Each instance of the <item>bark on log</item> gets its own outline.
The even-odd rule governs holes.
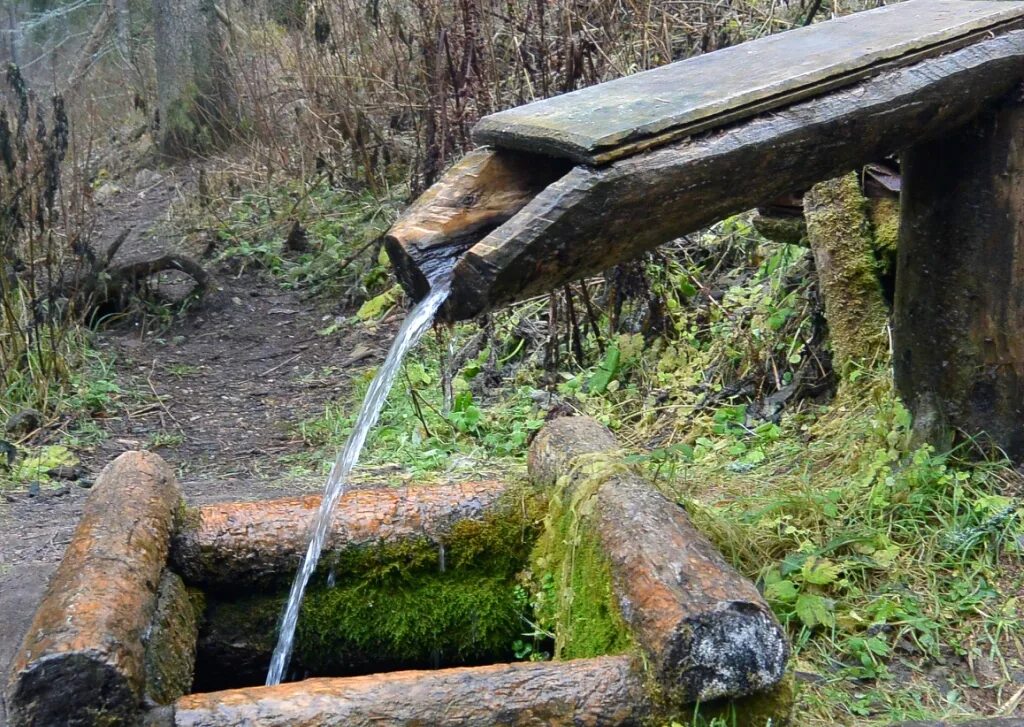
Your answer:
[[[430,281],[451,269],[456,261],[468,248],[514,215],[549,184],[564,174],[571,167],[567,162],[542,157],[489,150],[480,150],[469,153],[405,211],[386,236],[385,247],[400,280],[408,293],[416,299],[423,297],[430,288]]]
[[[170,468],[158,456],[145,452],[125,452],[102,472],[87,501],[79,525],[47,589],[13,665],[8,691],[8,715],[12,725],[89,725],[131,720],[138,712],[145,679],[143,639],[155,611],[160,576],[166,562],[175,514],[181,504],[181,494]]]
[[[792,189],[802,189],[945,132],[970,120],[986,102],[1003,96],[1024,76],[1024,31],[1014,31],[952,53],[875,77],[862,83],[695,138],[595,169],[578,166],[536,196],[522,211],[471,248],[456,266],[453,288],[444,315],[449,318],[469,318],[488,309],[555,289],[572,280],[612,267],[651,248],[723,218],[762,204]]]
[[[190,583],[215,588],[264,587],[292,579],[307,545],[308,531],[320,505],[321,496],[253,502],[213,504],[189,511],[173,540],[171,558],[175,568]],[[427,541],[436,550],[456,523],[463,520],[480,520],[496,512],[509,488],[504,482],[489,481],[425,487],[350,490],[343,495],[334,511],[330,533],[321,560],[328,565],[348,550],[417,539]]]
[[[940,139],[917,145],[905,153],[902,161],[903,181],[894,325],[895,385],[914,416],[917,437],[944,449],[951,445],[955,429],[970,437],[983,433],[1015,460],[1024,459],[1024,143],[1024,108],[1016,96]]]
[[[412,671],[338,679],[313,679],[271,687],[260,687],[186,696],[172,707],[151,713],[148,727],[229,727],[258,724],[262,727],[389,727],[420,725],[474,726],[491,724],[541,727],[551,725],[603,726],[639,724],[649,711],[642,678],[629,657],[620,656],[561,662],[507,664],[433,671]]]
[[[857,367],[876,363],[888,347],[888,310],[878,278],[867,216],[867,202],[861,192],[856,174],[852,173],[814,185],[805,195],[804,203],[808,240],[813,252],[819,285],[824,302],[835,369],[843,381]]]
[[[694,528],[684,510],[658,493],[650,484],[626,467],[612,467],[593,491],[593,507],[578,507],[578,512],[589,511],[580,524],[596,533],[610,564],[612,580],[620,612],[670,703],[681,704],[747,695],[769,689],[782,679],[789,653],[788,641],[782,629],[753,584],[733,570],[712,544]],[[592,454],[612,455],[619,448],[613,435],[596,421],[581,416],[553,420],[540,431],[529,450],[529,472],[537,484],[549,484],[568,474],[567,490],[583,485],[583,478],[595,475],[576,468]]]
[[[180,576],[166,569],[161,579],[157,604],[153,620],[145,639],[146,696],[158,704],[168,704],[191,691],[195,666],[198,634],[198,621],[196,609]]]

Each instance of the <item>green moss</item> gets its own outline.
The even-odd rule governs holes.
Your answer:
[[[445,665],[509,659],[512,645],[523,629],[522,606],[515,594],[515,576],[481,576],[475,572],[453,572],[413,575],[400,584],[364,582],[311,589],[305,597],[297,629],[294,663],[313,674],[343,673],[370,665],[389,667],[427,665],[437,658]],[[207,611],[206,631],[221,642],[242,642],[252,651],[269,655],[276,638],[277,623],[286,598],[282,596],[257,596],[230,602],[214,602]]]
[[[872,238],[873,248],[882,273],[887,273],[894,270],[898,245],[900,220],[898,199],[889,198],[869,199],[868,211],[872,229]]]
[[[603,551],[593,518],[595,496],[603,483],[623,467],[620,460],[601,455],[578,459],[570,475],[560,479],[551,498],[544,531],[532,555],[537,619],[555,634],[555,658],[568,659],[622,653],[630,648],[631,640],[614,595],[610,565]]]
[[[435,573],[440,567],[442,544],[447,570],[471,570],[478,575],[508,576],[521,570],[540,532],[546,505],[545,498],[527,487],[511,487],[484,517],[478,520],[459,520],[437,541],[426,537],[387,543],[378,543],[359,548],[350,548],[325,559],[320,571],[322,575],[330,570],[350,581],[363,581],[397,585],[414,580],[422,573]]]

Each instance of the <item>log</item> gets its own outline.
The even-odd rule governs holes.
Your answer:
[[[690,521],[685,512],[621,462],[615,437],[596,421],[583,417],[566,417],[549,422],[534,439],[529,452],[529,473],[537,484],[550,485],[560,478],[565,493],[553,496],[570,503],[580,519],[578,529],[595,534],[608,560],[617,607],[668,702],[679,704],[745,696],[771,689],[782,680],[789,654],[789,644],[783,630],[753,584],[738,574]],[[585,502],[573,496],[584,487],[590,491]],[[600,459],[597,468],[586,466]]]
[[[1024,144],[1024,109],[1017,95],[946,136],[910,148],[902,158],[903,181],[893,340],[895,383],[913,416],[916,437],[943,450],[952,444],[955,431],[971,437],[982,434],[1017,462],[1024,458]]]
[[[161,579],[154,617],[145,637],[145,695],[157,704],[168,704],[191,691],[195,667],[198,632],[198,610],[180,576],[166,569]]]
[[[568,282],[611,267],[656,246],[721,219],[762,204],[792,189],[802,189],[941,134],[968,121],[988,102],[1006,95],[1024,75],[1024,31],[1013,31],[951,53],[874,77],[858,84],[726,128],[619,161],[603,168],[576,167],[541,192],[514,217],[469,249],[455,267],[452,291],[443,316],[452,319],[468,318],[495,307],[555,289]]]
[[[146,452],[125,452],[103,470],[88,498],[80,522],[48,587],[13,665],[7,693],[8,717],[12,726],[61,724],[76,725],[108,724],[120,720],[128,722],[137,716],[145,682],[144,636],[153,618],[161,575],[166,562],[175,515],[181,504],[181,493],[170,468],[159,456]]]
[[[471,726],[496,724],[520,727],[558,725],[605,726],[638,724],[650,712],[641,675],[629,657],[620,656],[563,662],[505,664],[434,671],[407,671],[361,677],[308,680],[271,687],[259,687],[187,696],[177,701],[173,707],[151,712],[147,727],[227,727],[257,725],[264,727],[391,727],[421,725]]]
[[[320,495],[267,501],[220,503],[189,510],[172,543],[171,562],[188,583],[214,589],[263,588],[287,583],[293,578],[307,546],[308,531],[319,509]],[[439,547],[453,539],[453,527],[464,520],[482,522],[506,514],[522,520],[524,491],[501,482],[487,481],[435,486],[349,490],[343,495],[333,513],[330,534],[321,559],[325,569],[343,559],[349,561],[374,547],[415,542],[428,551],[434,568]]]
[[[385,248],[403,286],[412,297],[419,299],[427,293],[434,278],[449,271],[458,257],[468,248],[514,215],[545,187],[568,171],[570,165],[563,161],[543,157],[485,150],[470,153],[457,163],[435,184],[406,210],[385,237]]]
[[[808,240],[813,252],[820,291],[823,298],[835,370],[844,383],[857,368],[872,365],[883,358],[888,349],[888,310],[877,275],[877,265],[873,252],[867,213],[867,201],[861,193],[857,174],[852,173],[814,185],[803,197]]]

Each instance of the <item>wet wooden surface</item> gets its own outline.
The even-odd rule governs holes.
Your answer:
[[[182,698],[170,709],[154,712],[147,723],[151,727],[238,727],[254,725],[268,727],[387,727],[435,725],[459,726],[498,725],[525,727],[560,725],[583,727],[610,727],[618,725],[640,725],[650,709],[643,687],[643,678],[628,656],[616,656],[563,662],[523,663],[429,671],[407,671],[346,678],[308,680],[271,687],[259,687],[193,695]]]
[[[912,63],[957,48],[1021,24],[1024,19],[1024,3],[1001,0],[911,0],[766,37],[485,117],[474,129],[474,140],[481,144],[548,154],[588,164],[600,164],[846,85],[885,68]]]
[[[181,501],[181,492],[168,465],[159,456],[146,452],[125,452],[103,470],[90,494],[78,526],[61,563],[50,583],[13,665],[7,698],[8,716],[11,726],[63,724],[86,725],[133,720],[142,698],[144,683],[144,639],[156,610],[157,592],[167,558],[174,518]]]
[[[745,696],[769,690],[782,680],[789,655],[788,638],[753,584],[734,570],[714,546],[693,526],[683,508],[663,496],[629,468],[602,463],[609,468],[593,496],[593,508],[579,504],[578,511],[591,513],[581,519],[580,526],[596,532],[610,563],[613,585],[622,616],[642,650],[663,698],[676,705]],[[574,467],[595,454],[615,458],[619,447],[611,432],[589,417],[563,417],[547,423],[534,440],[529,451],[529,470],[538,485],[552,485],[559,477],[570,476],[567,502],[581,475]]]
[[[291,580],[307,547],[309,529],[320,506],[320,495],[253,502],[218,503],[191,510],[184,525],[174,538],[171,557],[173,564],[189,583],[209,587],[233,589],[266,585]],[[330,534],[324,549],[323,562],[330,562],[333,556],[347,549],[416,539],[434,540],[439,544],[455,522],[466,519],[481,519],[494,510],[508,486],[498,480],[431,486],[350,490],[343,495],[333,513]]]
[[[610,268],[656,246],[773,199],[793,189],[801,189],[942,134],[970,120],[991,103],[1011,92],[1024,76],[1024,31],[1013,31],[948,54],[883,74],[861,83],[695,139],[686,140],[597,169],[579,166],[541,192],[514,217],[471,248],[456,265],[452,292],[443,314],[451,319],[468,318],[483,311],[555,289],[569,281]]]

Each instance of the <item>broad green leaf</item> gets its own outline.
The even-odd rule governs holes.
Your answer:
[[[798,596],[795,606],[795,611],[798,617],[805,625],[812,628],[819,625],[832,626],[834,622],[833,604],[830,600],[815,594],[803,593]]]

